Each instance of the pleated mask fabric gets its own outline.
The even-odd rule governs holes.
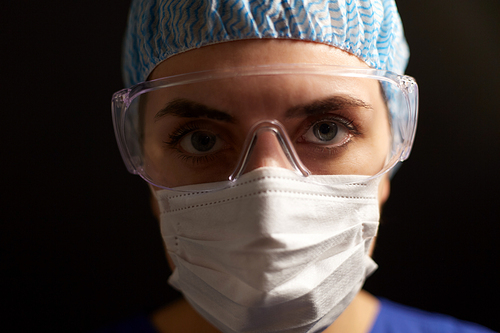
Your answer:
[[[313,180],[319,178],[337,184],[340,177],[346,184],[325,186],[307,181],[293,171],[282,168],[263,167],[245,174],[230,187],[221,191],[188,193],[174,190],[155,191],[160,211],[161,232],[168,252],[176,267],[169,281],[203,317],[224,332],[321,332],[341,314],[359,291],[365,279],[377,267],[369,255],[370,244],[377,232],[379,216],[378,189],[380,178],[361,184],[351,183],[352,176],[310,176]]]

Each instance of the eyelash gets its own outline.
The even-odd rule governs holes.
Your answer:
[[[218,153],[205,155],[195,156],[187,154],[178,147],[179,143],[184,136],[194,131],[206,129],[202,126],[196,123],[190,123],[180,125],[170,134],[168,140],[162,142],[170,148],[177,150],[177,155],[182,161],[192,163],[190,164],[196,165],[206,163],[213,161],[216,157]]]
[[[325,145],[316,145],[316,152],[322,153],[326,153],[330,155],[334,155],[348,148],[348,144],[351,140],[351,138],[356,137],[362,134],[356,125],[354,120],[350,120],[344,117],[339,115],[329,114],[322,114],[309,121],[303,128],[302,132],[304,133],[299,138],[297,142],[306,144],[310,143],[301,138],[308,131],[315,125],[318,123],[328,121],[332,121],[344,126],[349,133],[349,137],[346,141],[339,145],[333,147]]]
[[[193,156],[189,155],[179,152],[179,156],[181,160],[185,162],[189,162],[195,165],[206,163],[213,161],[215,158],[214,154],[198,156]]]
[[[189,155],[182,151],[178,146],[179,143],[184,136],[192,132],[199,130],[208,129],[203,126],[201,126],[195,122],[191,122],[186,124],[180,125],[169,135],[168,140],[162,142],[170,148],[178,151],[178,157],[184,161],[189,162],[195,165],[213,161],[216,157],[218,153],[198,156]],[[324,114],[319,116],[312,120],[304,127],[304,133],[317,123],[324,121],[334,121],[345,127],[353,137],[361,134],[353,120],[349,120],[339,115]],[[326,151],[330,154],[335,154],[338,150],[347,148],[346,143],[336,147],[318,146],[322,151]]]
[[[336,115],[327,115],[329,116],[323,118],[324,115],[321,116],[309,122],[307,126],[304,128],[309,129],[319,122],[328,121],[334,121],[339,123],[345,127],[350,131],[352,135],[356,136],[361,134],[358,129],[353,120],[349,120],[343,117]]]
[[[194,123],[188,123],[188,124],[177,127],[173,132],[174,133],[169,134],[169,140],[162,142],[172,148],[176,148],[177,145],[182,138],[189,133],[198,130],[202,129],[198,124]]]

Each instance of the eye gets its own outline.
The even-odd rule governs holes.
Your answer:
[[[221,139],[216,135],[208,131],[196,131],[189,133],[182,138],[179,143],[180,147],[188,153],[196,155],[215,152],[219,150],[223,147],[223,143]]]
[[[344,144],[349,141],[351,135],[349,131],[345,125],[341,124],[337,121],[329,120],[322,120],[313,124],[307,131],[303,136],[301,141],[323,145],[334,146],[339,146]]]

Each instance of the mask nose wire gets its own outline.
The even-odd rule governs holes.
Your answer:
[[[289,163],[298,174],[306,177],[310,175],[310,171],[306,168],[300,160],[293,145],[284,128],[277,120],[264,120],[256,123],[251,129],[245,140],[242,151],[237,164],[229,179],[231,181],[238,179],[244,172],[249,162],[249,159],[256,145],[259,135],[265,132],[270,132],[274,133],[278,141],[283,152],[287,158]]]

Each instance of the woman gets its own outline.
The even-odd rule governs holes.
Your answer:
[[[414,79],[402,75],[408,59],[408,50],[394,1],[293,1],[157,1],[132,3],[124,51],[124,74],[127,87],[113,96],[113,116],[117,140],[127,168],[147,181],[153,194],[153,206],[160,223],[172,272],[169,282],[183,293],[185,298],[153,314],[152,323],[160,332],[337,332],[450,331],[459,326],[472,332],[486,331],[454,320],[415,312],[381,301],[361,290],[364,280],[376,267],[370,256],[377,229],[380,209],[389,196],[389,175],[399,163],[409,156],[416,128],[418,92]]]

